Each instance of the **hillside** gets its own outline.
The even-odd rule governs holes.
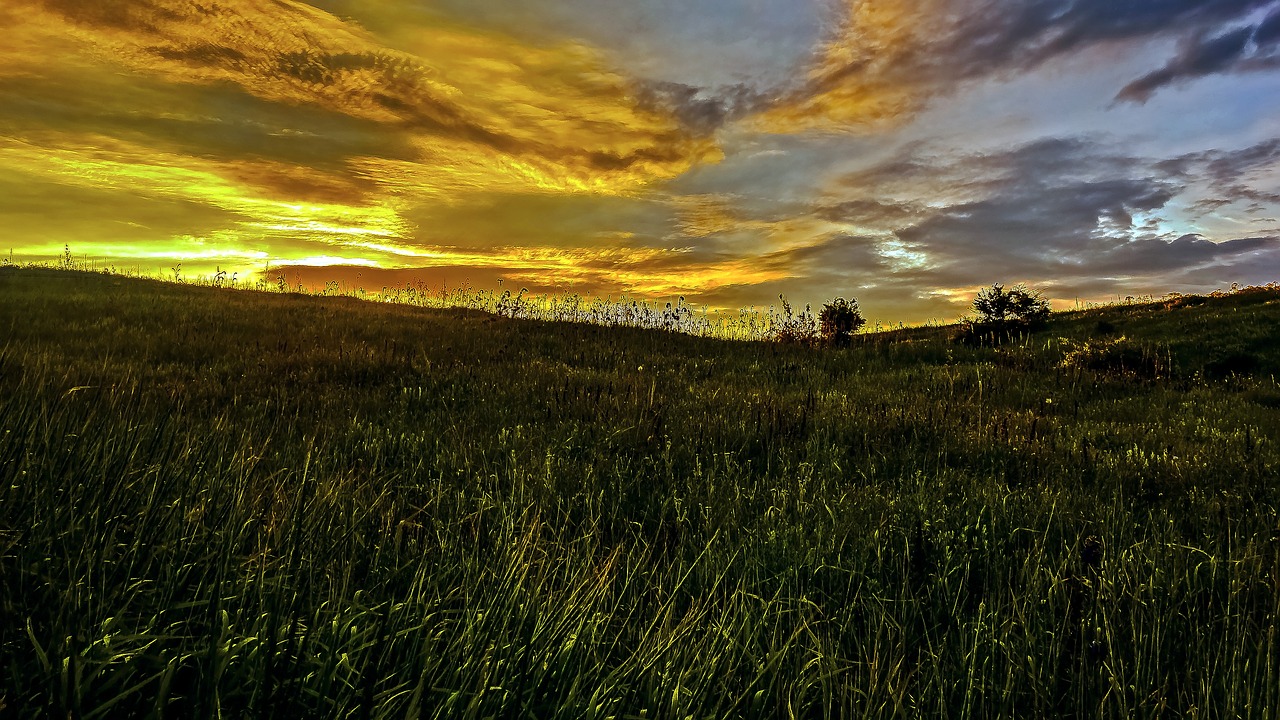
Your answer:
[[[1046,330],[994,348],[956,345],[943,327],[867,335],[846,350],[721,341],[650,330],[546,323],[322,297],[201,288],[80,272],[0,268],[0,705],[15,716],[565,717],[1181,716],[1211,707],[1224,716],[1280,716],[1280,384],[1280,290],[1267,289],[1056,314]]]

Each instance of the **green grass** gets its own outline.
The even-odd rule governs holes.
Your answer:
[[[1280,717],[1280,385],[1280,292],[1268,290],[1055,315],[1046,331],[995,348],[951,344],[943,327],[864,336],[847,350],[723,341],[652,330],[541,322],[323,297],[192,287],[78,272],[3,267],[0,289],[0,715],[16,717],[743,717]]]

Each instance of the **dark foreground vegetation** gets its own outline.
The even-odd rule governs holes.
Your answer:
[[[841,348],[718,341],[650,330],[553,324],[326,298],[197,288],[79,272],[1,268],[0,282],[0,717],[525,717],[532,718],[907,717],[1280,717],[1280,385],[1280,291],[1261,290],[1052,316],[1045,330],[994,347],[951,343],[946,327],[857,336]]]

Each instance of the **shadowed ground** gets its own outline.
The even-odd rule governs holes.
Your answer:
[[[952,344],[944,327],[862,336],[847,350],[718,341],[657,331],[512,320],[470,311],[435,311],[333,298],[201,288],[78,272],[2,268],[0,278],[0,699],[10,715],[202,717],[894,717],[1180,716],[1198,711],[1261,718],[1280,714],[1280,529],[1275,508],[1280,491],[1280,291],[1262,290],[1056,315],[1044,331],[995,348]]]

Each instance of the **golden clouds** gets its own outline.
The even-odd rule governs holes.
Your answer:
[[[679,195],[671,200],[678,211],[678,217],[682,234],[692,238],[701,238],[742,230],[744,218],[736,211],[730,197],[716,194]]]
[[[735,237],[735,246],[745,253],[756,255],[761,263],[771,256],[815,245],[831,234],[843,231],[845,227],[841,224],[832,222],[811,211],[810,207],[791,207],[777,212],[772,216],[759,214],[743,207],[743,199],[727,194],[701,194],[671,197],[670,201],[676,209],[680,232],[687,238]],[[771,279],[780,279],[787,276],[782,267],[774,267],[770,275]]]
[[[564,279],[620,273],[617,283],[630,283],[663,252],[609,247],[629,232],[600,222],[575,236],[581,222],[546,229],[556,247],[538,247],[537,217],[508,214],[493,219],[487,242],[506,240],[514,229],[528,247],[498,247],[489,252],[460,249],[469,228],[433,222],[438,210],[478,204],[471,198],[495,196],[630,198],[721,154],[711,139],[690,136],[674,117],[636,102],[627,79],[609,70],[596,51],[576,43],[534,44],[458,24],[420,10],[394,23],[405,3],[366,3],[363,12],[381,14],[380,33],[297,0],[34,0],[0,7],[0,172],[39,187],[37,203],[0,198],[0,222],[17,221],[23,229],[18,256],[60,251],[63,244],[102,262],[168,263],[186,258],[192,266],[260,270],[263,262],[327,265],[513,267]]]
[[[0,170],[58,194],[65,202],[61,215],[18,221],[22,254],[56,251],[64,244],[73,245],[77,251],[101,260],[145,262],[149,260],[190,260],[215,265],[255,263],[273,257],[296,257],[314,254],[316,247],[355,246],[362,241],[408,236],[409,227],[391,207],[283,199],[234,178],[270,165],[195,159],[100,136],[76,138],[45,138],[52,146],[0,139]],[[0,204],[0,216],[14,222],[24,216],[17,201],[12,208]],[[74,236],[52,237],[49,228],[75,229]],[[79,218],[84,213],[96,213],[99,217]],[[50,199],[45,207],[56,208],[56,200]],[[298,175],[304,171],[292,167],[288,172]],[[84,197],[97,198],[93,203],[83,202]]]
[[[237,171],[226,164],[159,152],[106,138],[92,138],[77,146],[66,140],[56,150],[12,141],[0,141],[0,165],[67,186],[119,192],[123,195],[177,199],[217,209],[242,219],[239,228],[288,233],[296,237],[322,240],[334,236],[398,237],[407,234],[407,227],[392,209],[377,205],[362,207],[341,204],[289,201],[271,197],[227,178]]]
[[[762,268],[756,263],[744,258],[706,260],[688,257],[688,251],[635,248],[565,249],[496,248],[485,253],[442,252],[432,261],[420,263],[419,267],[447,266],[454,269],[454,278],[463,277],[465,272],[488,268],[500,269],[504,278],[512,282],[542,287],[576,287],[607,294],[621,293],[652,297],[703,293],[730,285],[766,282],[786,277],[786,272],[776,268]]]
[[[273,103],[313,106],[384,125],[388,132],[405,133],[424,155],[422,166],[438,170],[412,178],[430,195],[441,185],[498,184],[562,191],[620,192],[679,174],[694,163],[717,159],[717,150],[706,141],[688,137],[673,119],[638,107],[627,92],[625,80],[604,70],[599,58],[579,45],[533,47],[504,36],[471,30],[439,21],[413,28],[397,50],[358,26],[301,2],[230,0],[196,3],[184,0],[45,0],[43,13],[31,22],[81,41],[83,51],[103,63],[121,63],[134,72],[157,75],[174,84],[232,83],[254,96]],[[464,177],[452,183],[449,173],[458,170]]]
[[[807,79],[789,99],[762,113],[753,120],[756,124],[772,132],[793,132],[811,128],[855,130],[873,129],[906,116],[919,108],[930,91],[924,78],[918,75],[923,58],[928,55],[939,24],[950,16],[944,0],[847,0],[848,9],[845,21],[824,44],[809,70]]]

